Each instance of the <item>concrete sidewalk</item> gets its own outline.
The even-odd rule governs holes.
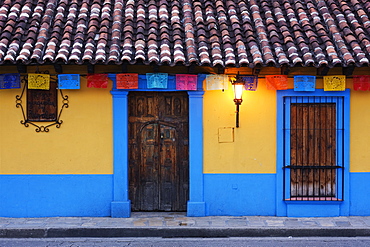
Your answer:
[[[192,217],[186,217],[186,213],[132,213],[131,218],[89,217],[56,217],[34,218],[10,218],[0,217],[0,238],[37,238],[60,237],[164,237],[168,238],[175,237],[287,237],[305,237],[314,236],[339,237],[370,236],[370,217],[332,217],[310,218],[299,218],[256,216],[240,216],[236,217],[226,216]]]

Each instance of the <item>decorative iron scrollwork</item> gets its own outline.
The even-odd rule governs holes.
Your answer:
[[[52,117],[52,121],[47,118],[41,120],[33,119],[35,118],[30,119],[28,112],[25,111],[25,107],[23,106],[24,102],[23,103],[24,96],[27,91],[28,83],[28,75],[23,75],[21,81],[23,85],[22,91],[20,95],[16,95],[16,107],[21,109],[23,118],[20,123],[26,127],[32,126],[36,127],[35,131],[39,133],[40,132],[49,132],[49,127],[54,126],[59,129],[63,122],[60,118],[62,113],[64,109],[69,107],[69,99],[68,95],[64,95],[61,89],[55,88],[60,93],[61,105],[58,114],[58,104],[55,104],[56,110],[56,117]],[[57,83],[57,80],[55,76],[50,76],[50,83]],[[58,103],[58,94],[56,94],[56,102]],[[26,100],[26,109],[28,109],[28,103]],[[44,125],[39,124],[41,122],[48,123]],[[40,73],[50,74],[46,71]]]

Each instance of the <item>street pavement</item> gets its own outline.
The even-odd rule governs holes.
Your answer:
[[[359,237],[370,236],[370,217],[361,217],[357,216],[343,217],[294,218],[290,217],[258,216],[218,216],[196,217],[186,217],[186,213],[169,213],[161,212],[155,213],[137,212],[133,212],[130,218],[88,217],[53,217],[31,218],[14,218],[0,217],[0,238],[45,238],[80,237],[161,237],[165,238],[196,237],[220,238],[223,237]]]

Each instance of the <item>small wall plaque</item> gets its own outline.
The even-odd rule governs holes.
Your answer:
[[[223,127],[218,129],[218,142],[221,143],[230,143],[234,142],[234,128],[232,127]]]

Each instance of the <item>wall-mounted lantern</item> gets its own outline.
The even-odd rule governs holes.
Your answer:
[[[242,101],[242,96],[244,88],[246,82],[245,81],[242,77],[239,76],[239,72],[233,81],[232,79],[232,83],[234,91],[234,102],[236,106],[236,128],[240,127],[239,126],[239,107],[241,104],[243,100]]]

